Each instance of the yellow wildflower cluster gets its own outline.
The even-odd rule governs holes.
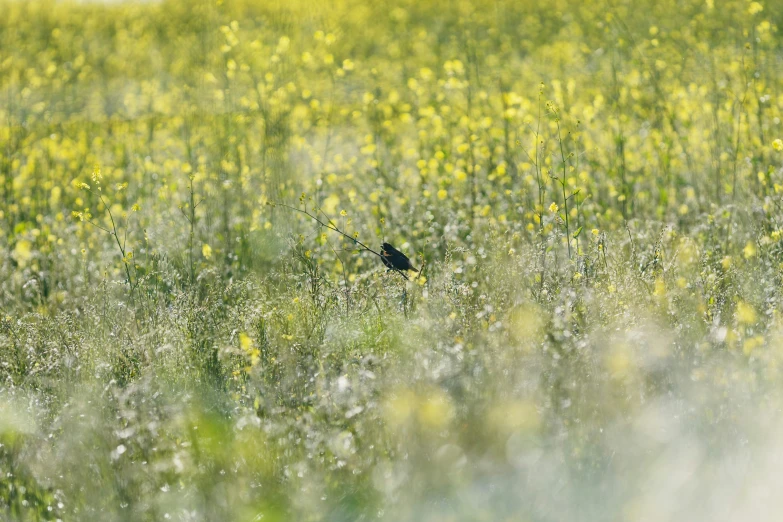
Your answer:
[[[34,264],[46,240],[29,235],[43,220],[55,237],[70,236],[80,249],[112,244],[97,227],[81,227],[76,235],[68,234],[71,210],[110,232],[114,227],[135,242],[151,239],[154,247],[166,251],[165,237],[193,236],[186,248],[203,263],[224,260],[241,266],[255,236],[272,233],[288,216],[265,203],[292,200],[303,190],[331,219],[338,210],[350,212],[350,235],[459,242],[496,227],[511,228],[519,239],[563,230],[563,244],[575,252],[598,236],[580,235],[581,229],[619,230],[628,219],[656,216],[686,224],[695,222],[710,205],[731,202],[737,190],[763,198],[783,185],[779,169],[781,140],[769,129],[783,117],[780,78],[773,66],[777,27],[761,3],[730,0],[714,10],[699,0],[689,0],[688,21],[673,21],[650,0],[649,9],[619,7],[606,0],[564,3],[558,10],[507,0],[486,9],[482,2],[400,2],[392,9],[353,0],[340,0],[321,7],[299,0],[284,3],[176,1],[147,6],[107,6],[41,2],[4,2],[1,24],[6,44],[0,59],[0,88],[7,103],[0,107],[0,147],[4,150],[2,236],[31,255],[18,255]]]

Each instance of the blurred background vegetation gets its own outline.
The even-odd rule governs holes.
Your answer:
[[[779,520],[782,452],[781,433],[783,150],[782,4],[742,0],[334,1],[169,0],[137,4],[0,0],[0,518],[11,520],[396,520]],[[388,240],[425,268],[406,282],[352,242],[275,203],[304,207],[372,247]]]

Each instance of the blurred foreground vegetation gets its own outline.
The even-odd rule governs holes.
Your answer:
[[[0,0],[0,520],[393,520],[428,521],[779,520],[781,501],[783,306],[783,73],[780,3],[737,0],[377,1],[282,2],[170,0],[139,5]],[[423,273],[407,282],[350,241],[275,203],[304,207],[374,248],[386,239],[412,257]]]

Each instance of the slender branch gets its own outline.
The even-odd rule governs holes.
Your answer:
[[[544,232],[544,193],[543,180],[539,158],[539,148],[541,120],[541,102],[544,86],[542,82],[539,90],[537,123],[535,131],[535,154],[534,163],[538,188],[538,200],[539,205],[537,210],[539,218],[539,234],[541,241],[541,263],[539,287],[539,297],[543,291],[544,285],[546,262],[546,238]],[[542,148],[541,152],[544,152],[543,142],[541,142]]]
[[[566,191],[565,187],[567,175],[567,159],[564,151],[564,147],[561,130],[560,118],[556,108],[555,111],[555,120],[557,125],[558,139],[560,148],[563,172],[563,177],[560,182],[562,189],[562,193],[564,200],[564,209],[565,217],[566,235],[569,258],[571,261],[571,242],[569,221],[568,198],[566,195]]]
[[[324,215],[328,221],[327,224],[316,215],[312,214],[305,209],[302,209],[278,202],[270,202],[269,204],[273,206],[278,206],[304,214],[315,221],[323,227],[338,233],[351,241],[362,249],[371,253],[383,260],[385,258],[381,253],[377,252],[360,241],[356,238],[347,234],[338,228],[328,216]],[[408,276],[402,271],[394,267],[389,268],[400,275],[405,279],[409,280]]]
[[[112,225],[112,230],[111,234],[113,235],[122,255],[122,259],[126,273],[127,279],[131,294],[131,297],[133,294],[134,286],[130,271],[129,264],[126,255],[126,250],[124,244],[121,244],[119,238],[115,221],[110,208],[106,203],[100,192],[99,191],[98,195],[108,214]]]
[[[111,230],[108,229],[100,225],[89,219],[85,218],[84,221],[99,229],[104,231],[110,234],[112,234]]]

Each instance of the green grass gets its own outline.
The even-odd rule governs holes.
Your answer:
[[[777,520],[779,487],[783,279],[783,81],[778,28],[783,21],[780,5],[739,0],[619,1],[334,2],[165,1],[140,5],[0,0],[0,520],[348,521]],[[386,240],[407,254],[423,272],[405,281],[350,238],[376,250]],[[308,210],[344,236],[287,207]]]

